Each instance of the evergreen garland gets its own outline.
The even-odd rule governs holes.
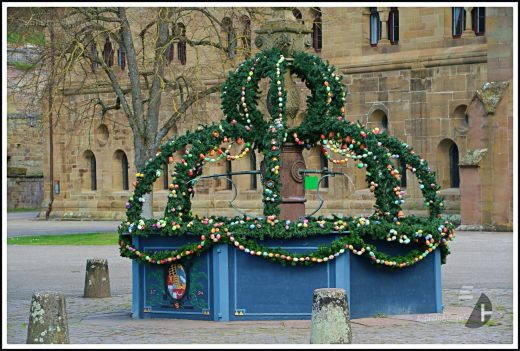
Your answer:
[[[218,123],[199,127],[194,131],[168,141],[136,176],[135,190],[127,203],[127,220],[119,225],[121,255],[144,262],[162,264],[199,255],[216,243],[226,243],[246,252],[282,263],[309,265],[329,261],[348,250],[369,257],[372,262],[396,268],[406,267],[419,261],[440,246],[442,263],[449,252],[448,243],[454,236],[453,224],[441,219],[443,203],[438,194],[439,187],[426,162],[415,154],[412,147],[376,129],[369,132],[358,123],[346,120],[344,107],[345,95],[341,83],[341,76],[334,74],[334,68],[323,62],[319,57],[302,52],[295,53],[293,65],[289,65],[278,48],[258,54],[242,63],[228,78],[222,87],[221,102],[226,119]],[[309,148],[316,144],[321,146],[327,159],[334,153],[356,160],[358,168],[366,168],[366,180],[376,197],[375,212],[371,217],[341,218],[336,216],[311,218],[296,222],[278,220],[281,184],[279,173],[281,148],[284,141],[291,141]],[[252,218],[194,217],[191,210],[194,181],[201,175],[204,164],[215,160],[214,155],[232,160],[251,152],[255,148],[264,155],[265,167],[263,186],[264,217]],[[175,166],[164,218],[160,219],[142,219],[141,214],[145,194],[152,191],[154,181],[160,176],[163,163],[172,163],[174,152],[184,149],[184,156]],[[287,94],[284,89],[283,74],[286,69],[300,77],[312,92],[307,101],[308,112],[301,126],[286,130],[286,104]],[[430,218],[410,216],[405,218],[401,208],[403,193],[399,186],[400,173],[393,165],[392,159],[404,159],[408,169],[417,176]],[[200,240],[175,250],[150,253],[140,252],[131,245],[131,235],[191,236],[195,238],[201,234]],[[268,248],[258,242],[266,238],[275,239],[304,238],[323,235],[339,237],[311,253],[295,254],[279,249]],[[391,256],[377,251],[375,246],[365,240],[396,240],[412,249],[405,255]],[[270,105],[270,120],[266,121],[256,106],[259,80],[266,77],[270,79],[268,98]],[[222,153],[219,147],[223,142],[244,145],[241,154],[236,157]]]

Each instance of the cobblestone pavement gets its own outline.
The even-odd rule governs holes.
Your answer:
[[[162,319],[134,320],[130,317],[131,294],[124,294],[102,299],[85,299],[78,295],[66,297],[67,312],[69,316],[70,342],[81,344],[274,344],[308,344],[310,339],[310,321],[271,321],[217,322]],[[445,307],[444,314],[434,314],[391,316],[376,318],[352,319],[353,343],[360,344],[417,343],[450,344],[467,343],[471,344],[492,343],[508,344],[513,342],[512,289],[489,289],[473,290],[473,300],[459,300],[459,289],[444,289],[443,296]],[[30,300],[11,300],[8,305],[7,343],[26,343],[28,316]],[[493,314],[487,325],[473,329],[464,326],[481,292],[485,293],[490,299],[493,305]]]
[[[71,343],[92,344],[226,344],[308,344],[310,339],[310,321],[215,322],[162,319],[134,320],[130,317],[131,301],[131,261],[120,257],[117,248],[110,246],[26,246],[8,245],[7,251],[7,342],[11,344],[25,344],[31,297],[34,291],[56,290],[65,293],[68,314]],[[364,344],[403,343],[448,344],[513,343],[513,296],[512,259],[513,233],[487,233],[461,232],[450,247],[452,252],[442,269],[444,313],[352,319],[353,343]],[[85,273],[86,259],[98,257],[107,258],[109,263],[112,297],[104,299],[86,299],[82,297]],[[485,326],[473,329],[464,326],[481,293],[485,293],[493,304],[493,315]],[[461,288],[472,286],[470,299],[461,299]]]

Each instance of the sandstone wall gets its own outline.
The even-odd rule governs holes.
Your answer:
[[[466,29],[461,38],[451,38],[451,8],[407,8],[400,8],[400,40],[396,46],[382,39],[375,48],[369,45],[368,8],[323,8],[323,48],[318,55],[334,64],[343,76],[347,95],[347,118],[360,121],[371,128],[381,126],[382,116],[386,116],[388,132],[414,147],[436,173],[445,201],[447,214],[456,215],[460,212],[461,201],[459,188],[451,187],[449,150],[455,144],[460,156],[473,147],[481,124],[465,111],[471,103],[476,91],[497,72],[501,78],[512,78],[512,69],[507,72],[512,38],[502,32],[512,32],[512,23],[501,17],[509,18],[510,9],[487,11],[486,35],[478,36]],[[72,89],[64,91],[61,103],[68,108],[55,134],[55,177],[60,180],[62,192],[56,196],[51,217],[124,218],[124,205],[132,190],[132,182],[135,178],[133,143],[128,123],[120,112],[111,111],[102,119],[98,110],[93,109],[92,101],[100,96],[109,103],[115,98],[108,90],[97,91],[84,89],[80,92]],[[348,176],[330,178],[329,188],[323,188],[320,193],[326,201],[319,214],[339,213],[368,215],[372,213],[374,200],[364,181],[364,174],[351,165],[343,166],[329,165],[329,169],[344,171]],[[235,215],[228,203],[235,191],[226,189],[225,180],[205,180],[198,183],[194,200],[194,212],[203,215]],[[499,186],[498,182],[509,182],[512,174],[512,139],[511,98],[506,97],[501,104],[507,116],[498,122],[507,137],[492,153],[496,156],[492,167],[501,168],[500,176],[485,175],[489,189]],[[197,125],[223,119],[217,94],[194,105],[184,119],[178,122],[172,135],[195,129]],[[173,61],[172,69],[188,69],[197,57],[207,65],[198,77],[208,84],[223,80],[221,73],[235,66],[216,67],[222,60],[210,50],[195,50],[188,47],[186,68]],[[234,176],[240,192],[234,205],[249,213],[261,214],[261,184],[258,178],[258,189],[250,189],[250,176]],[[412,174],[408,172],[404,210],[408,214],[425,214],[418,185]],[[505,201],[507,208],[498,210],[491,205],[481,207],[488,217],[502,216],[500,221],[512,224],[512,192],[504,190],[487,202]],[[154,208],[156,216],[160,216],[166,202],[167,193],[160,178],[154,188]],[[120,157],[123,151],[129,160],[130,190],[122,190]],[[321,168],[318,149],[304,152],[308,169]],[[89,158],[92,152],[96,159],[97,190],[91,190]],[[318,207],[319,201],[316,191],[308,191],[307,213]],[[233,171],[251,169],[250,159],[232,162]],[[204,174],[225,173],[225,163],[205,168]],[[297,119],[301,119],[308,90],[301,83],[301,109]],[[311,26],[312,13],[310,9],[300,8],[306,25]],[[166,103],[160,117],[165,120],[171,112],[171,107]],[[390,8],[379,8],[381,17],[386,20]],[[244,58],[237,54],[236,65]],[[263,157],[257,154],[257,167]],[[261,25],[253,22],[253,31]],[[163,99],[170,102],[167,92]],[[483,195],[492,191],[483,189]],[[125,71],[115,73],[125,76]]]

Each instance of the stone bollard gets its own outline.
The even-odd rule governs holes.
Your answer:
[[[66,344],[70,343],[69,338],[68,321],[67,317],[65,299],[63,293],[53,292],[35,292],[32,297],[31,303],[27,337],[27,344]]]
[[[349,310],[345,290],[340,288],[325,288],[314,290],[312,312],[310,344],[350,344],[352,341],[352,336],[350,323]]]
[[[111,296],[108,266],[108,263],[106,259],[87,259],[84,292],[84,298],[103,298]]]

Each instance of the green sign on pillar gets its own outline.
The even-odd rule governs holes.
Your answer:
[[[317,190],[318,188],[318,186],[319,180],[317,176],[306,176],[305,179],[304,186],[305,190]]]

